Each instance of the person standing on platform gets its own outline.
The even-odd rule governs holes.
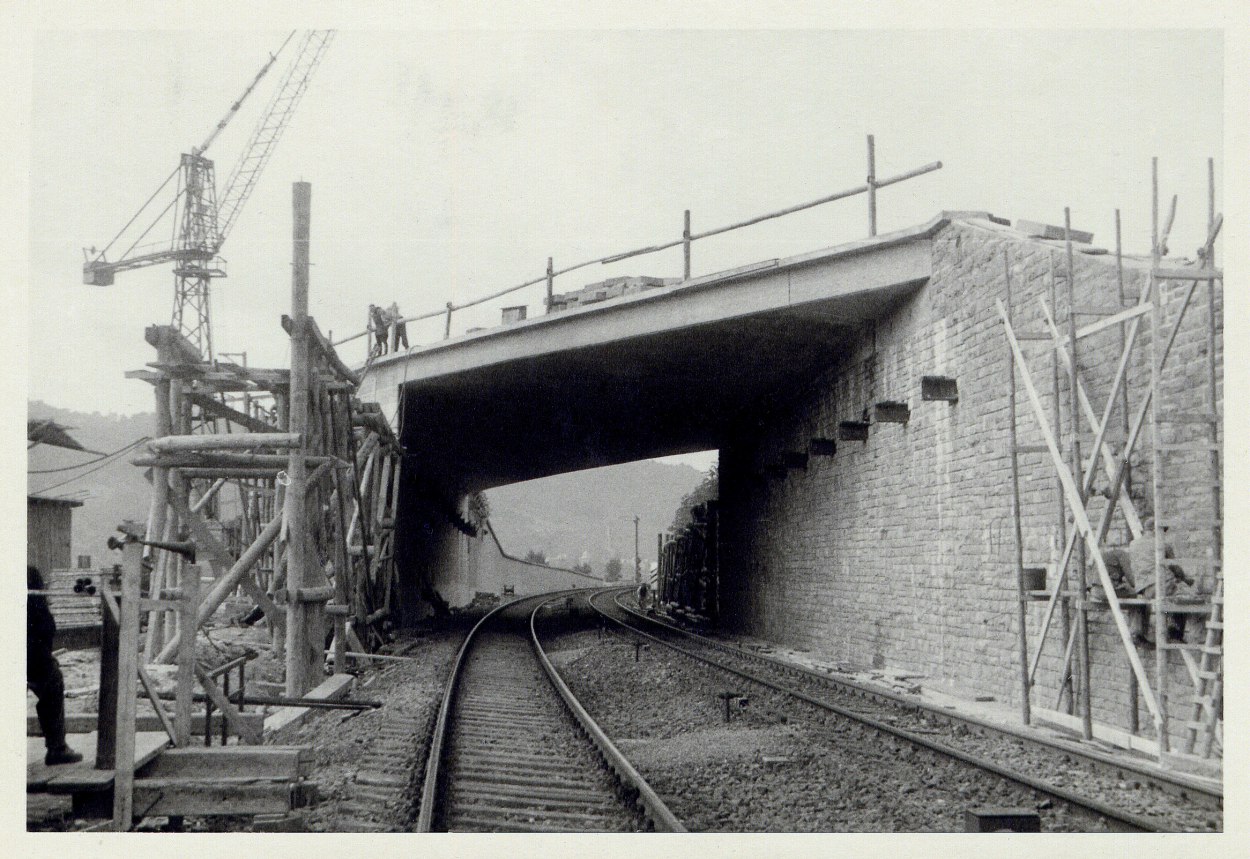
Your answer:
[[[52,766],[80,762],[84,757],[67,746],[64,712],[64,683],[59,664],[53,654],[53,644],[56,626],[45,595],[28,593],[27,616],[27,685],[37,698],[36,710],[46,747],[45,764]],[[44,584],[40,571],[36,567],[28,565],[28,591],[44,591]]]

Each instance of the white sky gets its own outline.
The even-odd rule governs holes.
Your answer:
[[[865,173],[865,133],[876,134],[879,177],[942,159],[944,170],[880,192],[881,231],[922,223],[944,209],[985,208],[1001,216],[1062,223],[1064,205],[1100,245],[1112,242],[1113,209],[1122,208],[1126,250],[1148,250],[1150,156],[1160,156],[1163,191],[1182,195],[1174,249],[1192,253],[1205,226],[1205,157],[1213,154],[1222,181],[1222,37],[1214,31],[843,31],[376,32],[340,31],[224,250],[231,275],[214,284],[214,339],[218,352],[246,351],[252,365],[286,365],[286,341],[277,320],[289,309],[290,185],[299,178],[313,183],[313,315],[337,336],[362,329],[366,304],[398,302],[405,313],[437,308],[541,275],[548,255],[562,265],[678,237],[683,208],[692,208],[696,232],[860,184]],[[63,407],[119,413],[151,409],[150,387],[121,375],[154,359],[142,329],[169,321],[173,278],[169,266],[120,274],[112,288],[81,284],[82,247],[106,243],[174,167],[179,154],[201,141],[286,32],[262,32],[44,31],[34,33],[30,166],[29,395]],[[695,244],[695,274],[865,236],[865,201],[860,197]],[[559,291],[618,274],[677,275],[681,264],[679,250],[584,270],[557,281]],[[278,75],[273,74],[210,152],[224,181]],[[541,286],[456,317],[452,329],[497,324],[501,305],[525,302],[537,313]],[[441,337],[441,319],[410,332],[418,341]],[[362,344],[344,351],[354,363]]]

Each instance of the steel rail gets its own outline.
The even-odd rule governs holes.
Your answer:
[[[1114,773],[1123,778],[1127,773],[1174,796],[1189,799],[1196,795],[1209,803],[1223,808],[1223,788],[1208,785],[1176,775],[1156,772],[1134,762],[1121,760],[1067,743],[1029,735],[1020,731],[970,715],[954,713],[884,690],[846,679],[831,676],[756,652],[742,650],[643,614],[615,600],[619,608],[642,621],[696,640],[703,644],[737,656],[749,658],[792,674],[808,677],[819,682],[864,697],[892,704],[902,709],[929,715],[952,724],[959,723],[981,732],[1008,737],[1049,752],[1056,752],[1080,758],[1092,768]]]
[[[685,831],[654,791],[620,753],[572,694],[557,673],[539,644],[534,627],[534,619],[540,607],[584,592],[584,588],[520,598],[500,605],[481,618],[465,637],[455,659],[439,710],[428,753],[416,828],[417,832],[432,832],[444,773],[443,762],[453,721],[453,710],[466,664],[480,633],[508,610],[517,608],[524,602],[539,601],[529,618],[531,645],[539,662],[562,702],[598,751],[605,768],[611,772],[621,787],[637,796],[642,812],[658,831]]]
[[[785,695],[792,697],[942,755],[953,758],[976,768],[1095,813],[1126,827],[1131,831],[1152,832],[1166,831],[1152,820],[1114,808],[1101,802],[1087,798],[923,737],[907,730],[893,726],[847,708],[818,699],[798,690],[783,686],[768,679],[698,654],[629,625],[600,608],[594,601],[597,597],[607,595],[613,591],[601,591],[589,598],[588,603],[604,617],[636,635],[641,636],[693,659]]]
[[[637,770],[630,763],[580,703],[554,667],[538,639],[535,623],[539,611],[547,605],[565,598],[554,597],[535,608],[529,619],[531,643],[542,667],[564,703],[622,784],[638,793],[638,803],[656,831],[669,832],[687,832],[685,828]]]
[[[431,740],[426,766],[416,831],[426,833],[431,832],[441,772],[442,757],[450,723],[450,714],[467,656],[476,636],[483,626],[504,610],[521,601],[514,600],[498,606],[482,617],[467,634],[458,651],[446,686]]]

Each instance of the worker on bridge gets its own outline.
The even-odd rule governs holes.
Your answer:
[[[376,355],[386,354],[393,347],[397,351],[402,343],[404,349],[410,348],[405,323],[396,303],[392,303],[388,310],[372,304],[369,305],[369,326],[373,333],[375,341],[371,354]]]

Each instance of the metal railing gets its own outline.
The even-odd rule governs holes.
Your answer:
[[[550,313],[555,278],[596,264],[609,264],[630,258],[659,252],[679,246],[683,247],[683,280],[691,279],[691,246],[694,242],[836,201],[863,194],[868,196],[869,236],[877,235],[877,190],[941,169],[942,161],[936,161],[884,179],[876,178],[874,137],[867,135],[867,177],[864,184],[815,199],[728,225],[696,233],[691,232],[691,210],[685,210],[683,234],[680,239],[596,258],[558,269],[554,269],[552,257],[547,258],[546,274],[462,303],[447,302],[443,308],[389,320],[387,342],[393,344],[396,339],[389,332],[396,326],[445,316],[444,339],[449,339],[453,312],[474,307],[528,287],[546,282],[546,307]],[[377,332],[371,323],[365,330],[332,342],[336,347]]]

